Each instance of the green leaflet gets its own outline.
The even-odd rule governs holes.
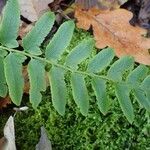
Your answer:
[[[78,63],[79,64],[88,57],[89,57],[89,56],[91,53],[93,49],[94,45],[94,40],[92,39],[87,39],[89,40],[84,40],[72,50],[72,52],[67,56],[65,65],[70,67],[71,68],[75,69],[75,71],[78,67]]]
[[[65,71],[61,68],[55,67],[53,66],[50,71],[49,74],[50,85],[51,89],[52,97],[52,102],[54,107],[60,115],[64,115],[65,114],[65,110],[67,95],[67,91],[66,84],[64,80],[64,75]]]
[[[8,0],[6,5],[4,9],[4,14],[2,18],[2,20],[0,26],[0,43],[10,48],[13,48],[18,47],[18,41],[17,43],[16,39],[18,35],[19,26],[20,20],[20,14],[18,0]]]
[[[23,41],[23,46],[26,52],[28,52],[35,55],[39,55],[42,54],[42,53],[39,47],[44,40],[47,35],[51,29],[54,23],[55,19],[54,13],[50,12],[48,12],[44,14],[38,21],[30,32],[23,38],[22,43]]]
[[[143,106],[146,110],[150,111],[150,100],[148,100],[148,98],[144,95],[146,94],[142,88],[141,86],[141,88],[139,87],[141,83],[141,82],[147,75],[149,70],[146,66],[142,65],[140,65],[135,69],[128,75],[127,82],[131,84],[130,85],[135,89],[133,91],[136,98],[139,104]],[[147,89],[144,90],[146,91],[148,90],[148,86]],[[149,85],[150,87],[150,84]],[[150,90],[149,91],[150,93]]]
[[[46,90],[45,72],[45,65],[41,62],[37,60],[33,59],[32,58],[28,65],[28,71],[30,84],[30,88],[29,92],[30,96],[30,101],[32,104],[33,108],[37,108],[37,107],[41,101],[42,100],[42,96],[41,92]]]
[[[138,88],[134,89],[134,94],[139,104],[143,106],[147,111],[150,111],[150,99],[147,98],[149,97],[146,97],[144,90],[140,89],[141,88]]]
[[[106,86],[106,81],[102,79],[95,77],[92,79],[92,86],[94,90],[96,97],[98,105],[99,108],[101,112],[105,115],[108,111],[109,110],[110,102],[107,97]]]
[[[100,72],[108,66],[111,62],[115,55],[114,52],[115,51],[111,48],[107,48],[101,51],[90,61],[87,69],[89,73],[90,72],[96,73]]]
[[[66,48],[69,44],[72,38],[74,29],[75,26],[73,21],[68,21],[66,22],[61,25],[56,33],[46,48],[46,58],[53,61],[54,62],[58,61],[58,60],[65,50]]]
[[[131,89],[124,83],[119,83],[115,85],[115,89],[116,95],[118,99],[123,112],[126,117],[130,123],[132,123],[134,119],[134,116],[133,107],[129,96],[130,94]]]
[[[134,59],[131,57],[129,56],[125,56],[123,57],[118,60],[112,65],[108,71],[108,74],[107,74],[109,78],[111,78],[113,80],[118,82],[122,80],[122,77],[125,72],[129,70],[133,69],[134,63]]]
[[[148,90],[146,89],[150,90],[150,75],[148,75],[144,80],[141,85],[144,90]]]
[[[16,105],[20,105],[22,98],[24,85],[24,81],[22,73],[22,62],[24,62],[26,58],[25,56],[13,53],[10,53],[4,60],[4,69],[6,80],[8,86],[9,92],[10,97],[14,104],[15,103]]]
[[[132,86],[137,87],[145,77],[146,77],[149,70],[146,66],[142,65],[139,66],[130,73],[127,78],[127,82],[131,84]]]
[[[0,49],[0,57],[4,58],[8,53],[8,52],[2,49]]]
[[[7,93],[7,85],[4,72],[4,62],[3,64],[4,58],[0,56],[0,97],[6,97]]]
[[[72,73],[71,76],[71,85],[72,89],[73,97],[77,105],[80,109],[81,113],[85,116],[87,116],[89,107],[89,98],[87,88],[86,89],[86,84],[84,80],[84,76],[80,74],[76,73]]]

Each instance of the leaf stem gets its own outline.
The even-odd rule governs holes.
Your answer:
[[[46,59],[47,58],[44,58],[31,54],[24,51],[20,51],[15,49],[4,47],[6,46],[0,46],[1,51],[2,50],[6,50],[10,52],[14,52],[20,54],[31,58],[31,59],[35,58],[33,59],[37,59],[41,61],[45,62],[49,64],[52,64],[53,65],[61,68],[68,71],[77,73],[92,77],[95,77],[102,78],[102,79],[114,82],[115,81],[113,81],[109,78],[105,77],[107,76],[97,75],[93,73],[90,73],[77,70],[73,70],[70,68],[66,66],[64,66],[60,64],[56,63]]]

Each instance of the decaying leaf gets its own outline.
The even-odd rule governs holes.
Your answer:
[[[36,145],[36,150],[52,150],[52,148],[50,140],[49,140],[47,135],[46,132],[45,128],[43,127],[41,127],[41,135],[39,143]]]
[[[91,9],[87,11],[84,11],[79,8],[76,8],[75,15],[78,21],[77,26],[80,28],[87,30],[92,26],[96,43],[97,48],[103,48],[107,46],[114,48],[115,50],[116,55],[119,57],[126,55],[130,55],[134,57],[137,62],[147,65],[150,65],[150,55],[148,49],[150,49],[150,39],[146,38],[141,35],[145,35],[147,31],[146,30],[139,27],[134,27],[129,24],[129,21],[132,17],[132,13],[128,11],[123,9],[119,9],[112,11],[100,11],[96,9]]]
[[[23,16],[32,22],[37,21],[40,16],[47,10],[48,10],[48,4],[53,2],[55,0],[19,0],[20,5],[21,9],[21,15]]]
[[[4,128],[4,136],[6,139],[7,140],[4,146],[4,150],[16,150],[15,137],[14,122],[14,118],[11,116],[10,116]]]
[[[4,98],[0,98],[0,109],[3,109],[1,108],[7,107],[8,104],[11,104],[11,100],[9,96],[8,96]]]

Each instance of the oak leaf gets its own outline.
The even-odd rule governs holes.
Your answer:
[[[78,7],[77,7],[75,11],[75,16],[78,20],[77,27],[80,28],[87,30],[92,26],[93,32],[96,42],[96,47],[101,49],[106,47],[107,46],[114,48],[115,50],[116,55],[119,57],[126,55],[130,55],[134,57],[135,61],[146,65],[150,65],[150,55],[148,50],[150,49],[150,38],[146,38],[141,35],[145,35],[147,31],[146,30],[139,27],[134,27],[129,24],[129,21],[132,17],[132,13],[124,9],[119,9],[112,11],[101,11],[97,9],[93,8],[88,10],[88,11],[83,10]]]

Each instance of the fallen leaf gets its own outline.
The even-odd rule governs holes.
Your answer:
[[[36,150],[52,150],[52,148],[50,140],[49,140],[47,135],[46,132],[46,131],[44,127],[41,127],[41,136],[39,142],[36,146]]]
[[[75,12],[75,16],[78,20],[77,27],[80,28],[87,30],[92,26],[96,43],[96,47],[99,48],[103,48],[107,46],[114,48],[115,50],[116,55],[119,57],[126,55],[130,55],[134,57],[137,62],[147,65],[150,65],[150,55],[148,50],[150,49],[150,39],[146,38],[141,35],[145,35],[147,31],[146,30],[139,27],[134,27],[129,24],[129,21],[132,17],[132,13],[124,9],[119,9],[112,11],[102,11],[92,8],[94,9],[89,9],[88,11],[84,11],[78,7]]]
[[[37,21],[40,16],[46,11],[49,9],[48,4],[53,2],[55,0],[19,0],[21,11],[21,15],[26,18],[32,22]]]
[[[8,104],[11,104],[11,100],[9,96],[8,96],[4,98],[0,98],[0,109],[3,109],[1,108],[7,107]]]
[[[15,138],[14,123],[14,119],[11,115],[6,123],[5,127],[4,128],[4,136],[6,139],[7,140],[4,146],[4,150],[16,150]]]

